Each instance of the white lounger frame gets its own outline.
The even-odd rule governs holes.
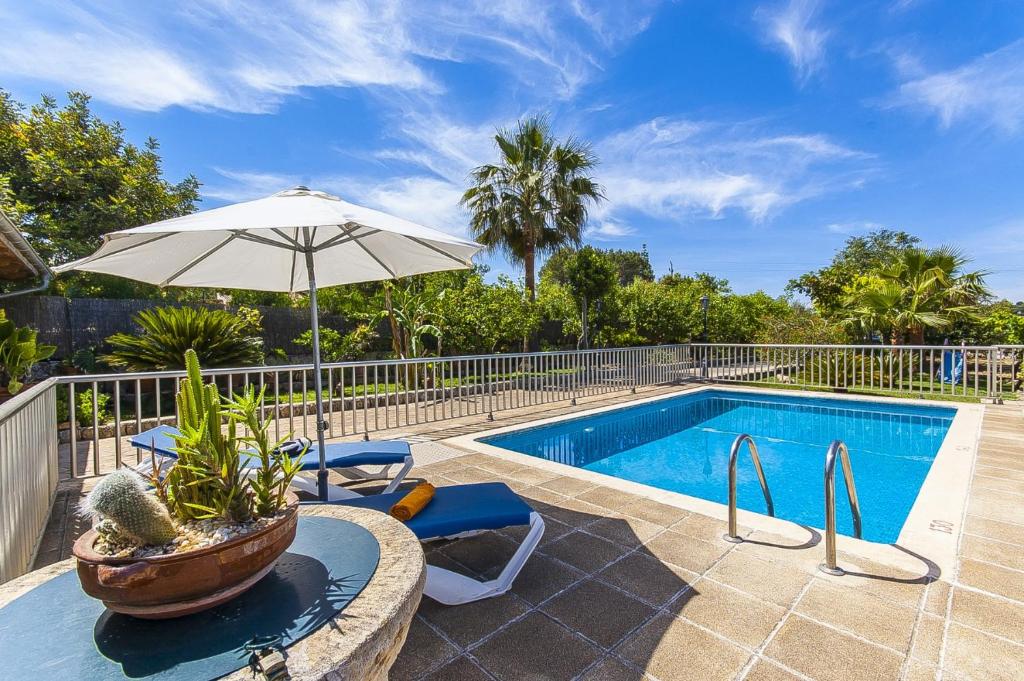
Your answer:
[[[426,595],[446,605],[459,605],[501,595],[507,592],[542,538],[545,527],[542,517],[536,512],[532,512],[530,516],[529,529],[525,538],[497,578],[484,582],[432,565],[428,565],[424,590]],[[480,534],[479,530],[443,538],[452,539]]]

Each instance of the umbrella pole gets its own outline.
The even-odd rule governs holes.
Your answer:
[[[320,501],[328,501],[328,491],[325,442],[325,424],[323,416],[323,406],[318,314],[317,294],[312,249],[307,249],[305,255],[309,286],[314,374],[314,387],[315,393],[317,441],[319,452],[319,468],[317,473],[318,493]]]

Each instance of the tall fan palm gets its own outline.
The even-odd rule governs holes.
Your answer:
[[[534,117],[519,122],[514,130],[499,130],[494,138],[501,157],[499,163],[480,166],[471,172],[472,187],[463,194],[461,203],[471,210],[471,229],[475,238],[490,249],[502,251],[512,260],[523,264],[528,295],[531,301],[536,297],[536,255],[567,245],[579,245],[590,207],[604,198],[601,188],[589,174],[598,163],[588,144],[571,137],[561,142],[552,138],[546,118]]]
[[[903,251],[895,261],[873,273],[868,283],[847,297],[844,322],[851,327],[866,332],[877,330],[887,334],[893,344],[903,343],[923,344],[925,329],[943,330],[949,328],[955,321],[976,317],[978,304],[991,294],[984,283],[985,272],[963,272],[968,261],[961,252],[951,247],[945,246],[931,251],[914,248]]]

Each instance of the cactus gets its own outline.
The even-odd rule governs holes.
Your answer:
[[[167,509],[152,495],[148,493],[140,476],[128,469],[119,469],[102,478],[81,504],[81,511],[90,516],[99,516],[113,521],[121,533],[144,545],[163,545],[172,540],[177,533]]]
[[[168,473],[163,489],[169,509],[182,521],[217,517],[242,522],[249,520],[252,515],[248,486],[242,467],[243,462],[234,419],[228,419],[227,433],[222,432],[222,423],[228,415],[216,385],[212,382],[203,384],[198,357],[194,350],[188,349],[185,354],[186,378],[181,380],[177,400],[180,434],[175,436],[179,461]]]

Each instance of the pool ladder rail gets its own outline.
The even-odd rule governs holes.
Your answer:
[[[862,521],[848,449],[841,440],[836,440],[831,443],[826,453],[824,472],[825,506],[825,532],[826,554],[825,561],[819,566],[820,570],[831,575],[840,576],[846,573],[837,565],[836,554],[835,466],[837,458],[841,463],[854,525],[854,536],[859,539],[862,537]],[[745,540],[738,534],[737,511],[736,472],[740,449],[745,441],[747,444],[765,500],[768,515],[774,517],[774,506],[770,491],[761,463],[756,444],[750,434],[741,434],[734,441],[730,451],[728,475],[729,490],[728,488],[728,532],[722,538],[733,543],[740,543]]]
[[[722,537],[732,543],[740,543],[744,540],[738,535],[736,477],[737,463],[741,446],[746,441],[765,500],[768,515],[774,517],[774,505],[762,466],[756,444],[750,434],[741,434],[735,440],[730,451],[728,474],[728,495],[729,499],[728,510],[728,533]]]
[[[825,521],[826,561],[818,566],[821,571],[838,577],[846,573],[836,564],[836,520],[835,497],[835,466],[837,458],[841,462],[847,494],[853,520],[855,538],[862,539],[862,524],[860,508],[847,446],[840,440],[836,440],[831,443],[826,453],[824,472],[825,506]]]

